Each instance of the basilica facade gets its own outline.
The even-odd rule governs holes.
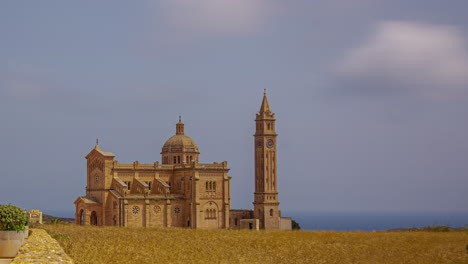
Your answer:
[[[290,229],[292,219],[282,218],[279,208],[277,185],[275,115],[271,112],[265,92],[260,110],[256,117],[255,150],[255,177],[254,210],[231,210],[230,199],[230,189],[231,179],[227,162],[199,163],[200,150],[194,140],[185,134],[184,124],[180,120],[176,125],[176,133],[164,143],[161,153],[161,163],[141,164],[137,161],[132,164],[118,163],[113,153],[103,151],[97,144],[87,156],[87,177],[86,196],[78,197],[75,202],[76,210],[76,224],[83,225],[136,227],[181,227],[197,229],[257,228],[262,229]]]

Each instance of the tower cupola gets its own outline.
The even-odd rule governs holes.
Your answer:
[[[176,135],[184,135],[184,123],[181,122],[181,118],[179,115],[179,121],[176,125]]]

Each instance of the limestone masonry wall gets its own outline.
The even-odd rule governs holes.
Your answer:
[[[20,249],[18,255],[12,260],[11,264],[38,263],[73,263],[73,260],[66,254],[57,241],[50,236],[45,230],[39,229],[31,229],[31,234],[27,240]]]

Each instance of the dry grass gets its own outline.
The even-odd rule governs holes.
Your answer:
[[[468,256],[466,249],[468,242],[468,232],[362,232],[296,231],[243,231],[223,230],[209,231],[182,229],[159,229],[104,227],[84,227],[72,225],[46,225],[45,229],[58,240],[65,250],[78,264],[83,263],[197,263],[425,263],[468,263]]]

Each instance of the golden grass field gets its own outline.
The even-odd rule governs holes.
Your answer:
[[[169,228],[165,229],[98,227],[67,225],[44,225],[43,228],[59,241],[66,252],[78,263],[114,263],[220,263],[400,263],[468,263],[467,245],[468,241],[468,232],[343,232],[321,231],[249,231],[217,230],[211,231]]]

